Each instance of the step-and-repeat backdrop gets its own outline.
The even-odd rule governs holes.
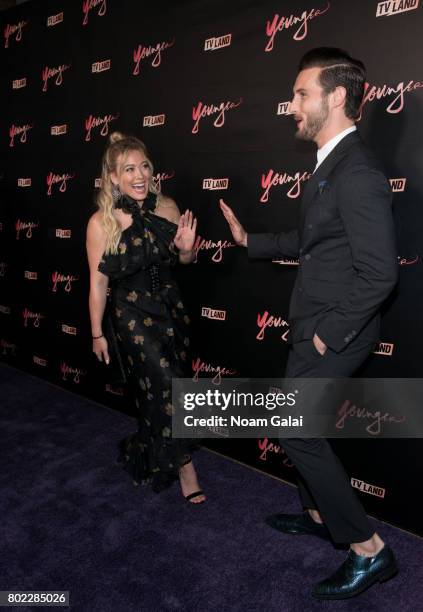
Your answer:
[[[199,220],[195,263],[177,272],[192,319],[192,377],[211,376],[217,386],[223,377],[280,376],[287,358],[288,305],[298,261],[248,261],[245,250],[235,247],[218,206],[219,197],[228,201],[249,231],[289,230],[296,226],[301,193],[315,164],[314,146],[294,140],[294,123],[288,112],[298,61],[306,50],[321,45],[342,47],[366,63],[368,80],[359,129],[364,139],[383,160],[394,194],[394,211],[398,233],[400,285],[385,307],[381,340],[362,373],[374,377],[418,377],[422,375],[422,254],[423,217],[422,206],[423,86],[422,51],[423,11],[420,0],[288,0],[217,0],[137,2],[126,0],[58,0],[27,3],[1,14],[1,96],[0,351],[2,361],[105,404],[130,412],[121,389],[111,384],[92,356],[88,308],[88,271],[85,252],[85,228],[92,211],[100,174],[100,160],[111,130],[137,135],[147,144],[155,167],[155,180],[164,193],[174,198],[182,209],[192,208]],[[377,427],[370,439],[338,441],[334,444],[369,512],[422,534],[416,493],[423,464],[418,440],[403,441],[378,439]],[[223,439],[209,443],[216,449],[289,480],[294,472],[281,446],[269,439],[235,441]]]

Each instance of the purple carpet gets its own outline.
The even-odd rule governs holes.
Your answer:
[[[205,450],[196,453],[196,463],[208,500],[203,506],[194,507],[183,500],[177,485],[158,495],[145,487],[134,487],[129,478],[115,462],[117,441],[135,428],[135,421],[129,417],[69,393],[16,370],[0,366],[0,379],[2,468],[0,474],[1,523],[0,590],[70,590],[71,610],[92,612],[227,611],[288,612],[321,610],[382,611],[423,611],[423,548],[421,539],[376,521],[374,526],[396,551],[401,572],[394,580],[374,587],[351,601],[318,603],[308,594],[313,584],[326,576],[342,562],[345,554],[328,543],[312,537],[294,537],[277,533],[264,524],[263,519],[270,512],[299,510],[296,489],[261,473]]]

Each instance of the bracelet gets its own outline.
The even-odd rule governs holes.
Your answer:
[[[93,341],[94,340],[98,339],[105,336],[103,335],[105,334],[102,334],[98,336],[92,336]]]

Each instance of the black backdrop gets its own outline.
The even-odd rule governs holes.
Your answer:
[[[400,287],[385,308],[381,341],[362,373],[369,377],[422,377],[421,357],[423,309],[421,247],[423,224],[421,179],[423,80],[421,63],[423,15],[419,0],[378,2],[374,0],[228,1],[224,0],[135,2],[127,0],[56,0],[28,3],[1,14],[1,151],[0,352],[4,361],[71,390],[127,412],[121,389],[111,386],[92,358],[87,304],[88,274],[85,252],[85,226],[93,208],[95,185],[108,132],[116,129],[136,135],[147,143],[163,192],[175,198],[181,209],[192,207],[199,219],[197,263],[178,272],[193,324],[193,376],[246,376],[277,376],[282,373],[287,354],[285,337],[289,298],[296,271],[296,262],[249,262],[244,250],[234,248],[217,204],[220,196],[231,204],[249,231],[288,229],[295,227],[301,190],[316,162],[313,147],[294,141],[293,123],[287,112],[298,61],[304,51],[319,45],[341,46],[364,61],[368,69],[368,87],[359,128],[363,137],[383,160],[395,191],[394,208],[399,244]],[[423,534],[415,496],[423,464],[418,441],[374,440],[336,441],[335,445],[370,513]],[[264,440],[209,442],[214,448],[289,480],[293,474],[283,450]]]

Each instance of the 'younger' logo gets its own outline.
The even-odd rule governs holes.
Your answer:
[[[213,252],[211,259],[214,263],[220,263],[223,258],[223,253],[224,249],[231,248],[235,247],[237,245],[226,240],[220,240],[216,241],[204,239],[199,235],[197,235],[193,248],[195,255],[194,262],[197,262],[199,252],[204,250],[208,251],[212,250]]]
[[[33,326],[33,327],[38,328],[39,328],[41,319],[46,318],[40,313],[35,313],[31,311],[28,308],[24,308],[22,314],[24,322],[24,327],[28,327],[28,322],[32,320]]]
[[[95,117],[91,115],[85,120],[85,126],[86,132],[85,141],[91,141],[91,133],[94,128],[101,127],[100,135],[104,137],[108,135],[109,131],[109,124],[118,118],[120,114],[114,115],[109,114],[102,117]]]
[[[22,143],[27,143],[27,132],[34,127],[33,125],[27,124],[23,126],[15,126],[13,123],[9,130],[9,135],[10,139],[9,146],[12,147],[15,145],[15,137],[20,135],[19,141]]]
[[[66,191],[67,187],[67,181],[74,178],[76,174],[70,175],[72,174],[64,174],[60,175],[50,172],[47,176],[46,180],[48,188],[47,191],[47,195],[50,196],[52,195],[52,187],[55,183],[60,185],[59,190],[62,193]]]
[[[275,317],[270,315],[268,311],[264,311],[263,315],[258,314],[257,319],[257,325],[260,330],[256,336],[256,339],[260,341],[264,339],[264,335],[267,328],[271,327],[280,328],[288,328],[281,337],[285,341],[287,341],[286,336],[289,329],[289,323],[281,317]]]
[[[325,7],[318,9],[312,8],[310,11],[304,10],[301,16],[295,16],[291,14],[289,17],[283,16],[279,16],[279,14],[275,14],[272,21],[267,21],[266,30],[266,34],[269,39],[265,48],[265,52],[272,52],[274,45],[274,40],[277,33],[292,28],[296,28],[293,35],[293,40],[297,41],[301,41],[308,35],[308,22],[319,16],[325,14],[330,8],[330,3],[328,0]]]
[[[107,4],[106,0],[83,0],[82,6],[83,16],[83,20],[82,24],[84,26],[88,24],[88,20],[89,14],[94,8],[99,7],[97,15],[100,16],[104,16],[107,11]]]
[[[213,366],[203,361],[199,358],[192,361],[193,381],[198,382],[200,373],[211,373],[215,374],[212,380],[213,384],[220,385],[222,376],[234,376],[237,372],[233,369],[228,369],[224,367],[218,366]]]
[[[195,134],[199,132],[199,124],[202,119],[208,116],[217,115],[213,123],[213,127],[219,128],[223,126],[225,122],[225,112],[239,107],[243,101],[241,97],[237,103],[229,101],[222,102],[218,105],[206,105],[199,101],[196,107],[193,107],[192,114],[192,118],[194,122],[192,133]]]
[[[42,74],[42,78],[43,84],[42,91],[46,92],[48,88],[48,83],[49,79],[54,79],[55,85],[60,86],[63,82],[63,73],[70,68],[70,65],[64,64],[54,68],[51,68],[47,66],[43,69]]]
[[[165,172],[157,173],[154,177],[153,175],[153,180],[157,190],[160,192],[161,190],[161,186],[163,181],[166,181],[171,179],[176,175],[175,171],[170,171],[172,172]]]
[[[60,274],[58,271],[54,271],[52,275],[52,291],[57,292],[58,285],[63,286],[65,291],[68,293],[72,290],[72,282],[79,280],[79,276],[67,275]]]
[[[25,234],[26,238],[31,239],[33,235],[32,229],[39,227],[39,223],[37,222],[25,222],[18,219],[15,224],[16,236],[17,241],[20,237],[20,232],[26,230]]]
[[[296,172],[293,176],[286,172],[282,173],[275,172],[272,168],[266,174],[262,174],[261,185],[262,189],[264,190],[260,199],[260,203],[267,203],[269,198],[269,193],[272,188],[279,185],[291,185],[286,194],[289,198],[294,199],[299,197],[301,193],[301,185],[310,178],[311,174],[307,172]]]
[[[144,46],[140,44],[133,52],[133,60],[135,65],[133,71],[133,75],[135,76],[139,75],[140,71],[140,65],[141,61],[147,58],[151,58],[151,65],[154,69],[160,66],[162,57],[161,55],[163,51],[173,46],[175,42],[175,38],[168,42],[162,42],[152,45]]]
[[[22,39],[22,29],[29,23],[25,21],[22,21],[17,24],[13,25],[7,24],[4,30],[4,36],[5,42],[4,47],[7,48],[9,47],[9,38],[15,35],[15,41],[19,43]]]
[[[60,363],[60,370],[62,374],[62,380],[67,381],[69,376],[71,377],[74,383],[79,384],[81,381],[81,376],[85,376],[86,372],[79,368],[74,367],[69,365],[64,362]]]
[[[405,94],[414,92],[415,90],[423,88],[423,82],[411,80],[406,84],[403,82],[398,83],[394,88],[385,84],[381,86],[372,86],[368,83],[365,84],[365,92],[362,103],[361,110],[369,102],[382,99],[382,98],[394,96],[386,108],[386,112],[393,114],[399,113],[403,110],[405,102]]]

